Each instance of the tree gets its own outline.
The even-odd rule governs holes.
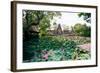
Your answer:
[[[83,16],[83,18],[86,22],[91,23],[91,13],[82,13],[84,12],[80,13],[79,12],[78,16],[81,17]]]
[[[81,36],[90,37],[91,35],[91,30],[90,26],[88,26],[85,24],[81,25],[83,24],[78,23],[74,25],[73,30],[76,34],[76,35]]]
[[[39,11],[31,10],[23,10],[23,33],[25,34],[29,32],[29,28],[33,25],[38,25],[39,27],[38,28],[40,37],[41,36],[46,35],[47,30],[50,26],[50,22],[52,21],[54,17],[61,16],[61,13],[59,12],[43,11]],[[28,33],[28,35],[29,35],[29,34]]]

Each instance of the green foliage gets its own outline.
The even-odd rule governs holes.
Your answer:
[[[57,61],[70,60],[74,60],[78,59],[76,60],[81,59],[79,60],[84,59],[89,59],[90,57],[91,56],[87,53],[82,52],[81,54],[81,51],[83,51],[78,49],[80,48],[77,48],[77,46],[75,42],[71,40],[68,40],[62,37],[63,38],[59,37],[55,37],[48,36],[44,37],[41,37],[38,41],[40,42],[35,42],[37,41],[36,39],[26,42],[26,44],[24,44],[24,49],[25,47],[27,51],[31,56],[31,58],[27,60],[30,62],[34,62],[49,61]],[[47,55],[47,59],[43,58],[43,56],[44,56]]]
[[[57,50],[55,50],[51,51],[55,54],[49,56],[48,60],[51,61],[60,61],[63,56],[63,53],[61,49]]]
[[[81,17],[83,16],[83,18],[86,22],[91,23],[91,13],[82,13],[84,12],[80,13],[79,12],[78,16]]]
[[[74,40],[75,44],[76,42],[78,46],[79,45],[89,43],[91,42],[91,39],[87,37],[76,37],[78,38]]]
[[[39,11],[31,10],[23,10],[23,33],[26,34],[26,30],[28,34],[29,32],[29,28],[33,25],[39,25],[38,30],[39,28],[39,33],[40,37],[46,35],[47,31],[47,30],[50,26],[50,23],[53,19],[55,17],[61,16],[61,13],[59,12],[43,11]],[[28,35],[27,34],[27,36],[28,36]]]
[[[81,48],[77,47],[74,52],[72,56],[72,59],[75,60],[87,60],[91,58],[90,52],[88,51],[82,50]]]
[[[90,37],[91,35],[91,27],[90,27],[85,24],[83,25],[79,23],[78,23],[74,25],[73,30],[77,35],[81,36]]]
[[[84,54],[80,54],[78,58],[80,60],[85,60],[90,59],[90,54],[88,53],[82,53]]]

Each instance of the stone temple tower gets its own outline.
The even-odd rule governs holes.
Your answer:
[[[56,31],[58,35],[59,33],[59,35],[63,34],[63,32],[60,24],[58,24],[57,31]]]

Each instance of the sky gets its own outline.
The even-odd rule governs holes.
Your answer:
[[[61,25],[62,29],[68,28],[66,27],[68,26],[70,30],[72,25],[73,26],[77,23],[85,24],[83,23],[85,23],[89,26],[91,25],[82,19],[84,18],[82,17],[78,17],[78,13],[73,13],[65,12],[61,12],[61,17],[59,17],[61,18],[57,17],[53,19],[56,20],[56,23]],[[53,29],[55,26],[52,25],[51,28]]]

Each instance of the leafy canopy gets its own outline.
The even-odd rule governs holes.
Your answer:
[[[50,26],[51,23],[50,23],[54,18],[55,17],[61,16],[61,13],[60,12],[56,12],[52,11],[54,12],[48,11],[42,11],[28,10],[23,10],[23,28],[24,30],[28,30],[28,28],[32,25],[30,24],[34,23],[34,25],[39,25],[39,29],[40,33],[39,32],[40,36],[41,36],[46,34],[47,30]]]
[[[91,23],[91,13],[82,13],[84,12],[80,13],[79,12],[78,16],[81,17],[83,16],[83,18],[86,22]]]

